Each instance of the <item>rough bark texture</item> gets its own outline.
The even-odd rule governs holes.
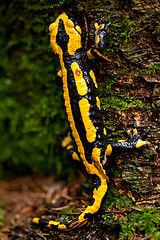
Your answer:
[[[110,138],[117,137],[122,135],[122,130],[126,128],[128,123],[135,119],[137,123],[138,129],[141,133],[145,129],[150,128],[150,132],[147,138],[148,144],[145,150],[137,153],[126,154],[117,160],[117,166],[120,171],[118,175],[113,177],[115,184],[138,204],[145,204],[158,205],[160,197],[160,187],[159,183],[160,169],[159,170],[160,162],[158,157],[159,149],[159,127],[160,115],[158,111],[160,104],[160,90],[159,85],[160,81],[159,72],[159,56],[160,28],[158,20],[160,9],[158,1],[140,1],[136,0],[120,1],[81,1],[75,6],[65,8],[64,10],[73,14],[80,23],[84,31],[88,28],[88,46],[94,42],[94,29],[93,25],[96,20],[99,21],[102,14],[106,17],[105,19],[112,22],[109,32],[106,55],[112,60],[112,64],[101,59],[97,64],[97,73],[100,83],[100,92],[102,99],[102,105],[104,109],[104,118]],[[85,22],[83,16],[87,22],[87,27],[83,28]],[[125,105],[123,97],[127,97]],[[109,95],[110,100],[106,100]],[[87,32],[83,37],[86,38]],[[105,86],[110,85],[110,88]]]

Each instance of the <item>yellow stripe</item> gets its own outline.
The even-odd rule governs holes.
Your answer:
[[[61,69],[60,69],[57,74],[59,77],[62,77],[62,73]]]
[[[66,33],[67,33],[69,37],[68,48],[68,53],[71,55],[75,54],[76,50],[82,47],[81,35],[77,32],[78,31],[81,33],[81,29],[80,26],[76,26],[76,27],[77,31],[75,30],[74,26],[75,27],[73,22],[71,23],[73,23],[72,28],[70,23],[70,26],[67,26],[67,21],[72,21],[69,19],[66,21],[64,21]]]
[[[72,155],[72,158],[77,161],[81,161],[80,160],[76,152],[75,151]]]
[[[137,129],[133,129],[133,137],[136,133],[137,135]]]
[[[147,144],[147,142],[145,141],[143,141],[140,139],[137,141],[136,148],[142,147],[142,146]]]
[[[111,155],[112,151],[112,148],[110,144],[107,146],[106,153],[106,155]]]
[[[79,102],[79,106],[82,118],[83,123],[85,127],[87,140],[91,143],[91,142],[95,141],[96,137],[96,131],[97,131],[94,126],[89,116],[89,112],[90,106],[89,101],[86,99],[81,99]]]
[[[91,69],[89,73],[94,83],[96,88],[98,88],[98,87],[95,76],[94,72],[93,72]]]
[[[106,135],[107,134],[106,129],[105,127],[103,130],[104,135]]]
[[[99,107],[99,111],[101,109],[100,104],[100,100],[98,96],[96,98],[98,109]]]
[[[74,62],[71,64],[71,68],[73,72],[75,81],[76,83],[77,90],[79,95],[83,96],[87,93],[88,89],[87,85],[83,77],[82,72],[79,66],[76,62]]]
[[[72,141],[70,137],[66,136],[68,137],[65,137],[61,143],[61,146],[64,147],[65,147]]]
[[[107,191],[107,184],[106,179],[101,179],[101,184],[98,189],[94,189],[93,193],[93,197],[95,200],[93,204],[93,205],[87,207],[85,211],[77,218],[82,221],[84,220],[84,216],[86,213],[90,213],[92,214],[96,213],[99,209],[101,205],[102,200],[104,196]]]
[[[56,226],[61,223],[57,221],[50,220],[48,224],[49,225],[56,225]]]
[[[41,218],[33,218],[32,221],[33,223],[38,224],[39,224],[39,219]]]
[[[69,145],[68,147],[67,145],[67,150],[75,148],[72,146],[74,145]]]
[[[92,151],[92,157],[93,161],[97,162],[97,160],[100,165],[100,156],[101,150],[99,148],[95,147]]]
[[[94,25],[96,30],[97,31],[99,27],[98,24],[99,23],[95,23]],[[96,35],[96,32],[95,33]]]
[[[67,230],[67,228],[65,224],[60,224],[58,227],[59,230]]]

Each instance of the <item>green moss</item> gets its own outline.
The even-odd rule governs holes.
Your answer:
[[[137,99],[133,96],[127,96],[127,93],[125,92],[120,92],[115,90],[117,89],[112,89],[112,84],[113,84],[115,79],[113,78],[110,82],[107,78],[105,82],[105,83],[98,84],[100,85],[100,97],[101,105],[103,108],[105,110],[109,108],[111,108],[119,110],[127,110],[131,109],[136,106],[145,107],[147,108],[147,106],[141,101]],[[105,88],[105,92],[104,90]]]
[[[134,206],[132,203],[132,200],[124,195],[119,193],[118,189],[116,187],[110,186],[110,187],[107,193],[106,201],[103,206],[103,209],[107,210],[108,208],[113,209],[130,208]],[[118,173],[119,172],[115,173],[118,174]],[[104,217],[105,219],[105,216]]]
[[[132,200],[124,195],[119,194],[118,190],[114,187],[112,187],[109,191],[107,197],[106,203],[104,204],[103,209],[111,211],[111,213],[108,213],[104,215],[103,214],[104,220],[106,220],[108,225],[120,224],[121,228],[120,232],[119,239],[127,239],[134,236],[134,234],[143,235],[143,236],[154,235],[154,239],[158,239],[159,234],[158,230],[160,226],[160,207],[141,207],[137,209],[139,210],[134,209],[134,205],[132,202]],[[113,213],[112,209],[114,209]],[[128,212],[126,211],[129,210]],[[117,215],[116,213],[117,210]]]
[[[156,233],[155,234],[152,238],[152,240],[159,240],[160,238],[160,231],[159,231]]]
[[[160,208],[157,208],[147,207],[145,208],[141,208],[141,211],[139,212],[132,212],[126,216],[122,218],[121,216],[118,220],[118,221],[121,225],[121,228],[120,239],[126,239],[126,238],[134,236],[133,232],[134,233],[137,233],[142,234],[146,237],[151,234],[151,235],[155,233],[159,229],[160,225],[160,217],[159,219],[160,213]]]
[[[111,13],[108,13],[105,17],[105,21],[107,22],[111,22],[111,23],[110,29],[109,34],[110,37],[108,42],[107,40],[107,50],[105,51],[112,53],[116,48],[121,46],[127,44],[130,39],[134,34],[134,27],[133,27],[135,24],[130,15],[131,14],[125,14],[120,17],[122,18],[117,18],[116,14],[115,16],[114,14],[113,17]]]
[[[74,209],[67,207],[69,208],[62,209],[61,212],[61,216],[63,221],[68,221],[74,219],[75,219],[74,213],[73,215],[69,214],[68,216],[68,213],[73,213],[77,212],[77,210],[75,207]]]
[[[160,71],[160,63],[154,63],[156,64],[152,64],[152,65],[148,67],[148,73],[150,74],[155,73],[159,73]]]

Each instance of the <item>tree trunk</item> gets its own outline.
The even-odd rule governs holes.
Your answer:
[[[100,20],[102,13],[105,17],[105,20],[112,23],[109,29],[107,44],[105,55],[112,60],[112,64],[101,59],[96,63],[100,94],[101,96],[101,104],[104,110],[104,118],[109,135],[109,139],[113,140],[112,137],[119,139],[122,134],[123,129],[127,128],[127,124],[136,120],[139,132],[143,132],[146,128],[151,128],[147,138],[148,145],[144,150],[139,152],[126,154],[116,160],[119,171],[119,175],[113,177],[115,184],[132,199],[135,203],[140,205],[144,204],[155,205],[159,205],[160,193],[160,187],[159,183],[160,169],[159,170],[160,162],[158,157],[159,145],[159,127],[160,115],[158,112],[160,105],[160,90],[159,85],[160,81],[159,74],[160,67],[159,62],[159,54],[160,49],[158,45],[160,40],[159,35],[160,31],[158,19],[160,8],[158,1],[140,1],[136,0],[120,1],[95,1],[90,0],[86,1],[79,1],[76,6],[70,7],[63,10],[70,11],[81,25],[85,33],[84,38],[88,38],[87,47],[94,43],[94,22]]]

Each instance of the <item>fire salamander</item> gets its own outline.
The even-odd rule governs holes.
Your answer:
[[[107,182],[108,178],[105,171],[107,156],[118,155],[124,152],[146,145],[146,141],[143,141],[148,131],[146,131],[141,135],[139,135],[135,126],[133,127],[132,134],[128,131],[129,136],[127,140],[122,140],[108,145],[106,131],[101,113],[100,101],[98,95],[98,88],[95,76],[90,64],[92,60],[98,56],[101,56],[105,46],[107,31],[109,24],[106,24],[102,18],[101,25],[95,24],[95,47],[88,50],[82,47],[81,36],[82,32],[80,27],[74,19],[63,13],[57,18],[55,22],[50,25],[49,29],[51,33],[50,43],[55,53],[59,55],[61,69],[58,73],[58,80],[62,81],[64,96],[66,111],[71,132],[70,136],[66,137],[62,143],[62,145],[70,151],[74,160],[82,161],[88,174],[92,175],[95,180],[92,203],[80,214],[78,218],[64,223],[51,220],[46,220],[36,217],[32,219],[33,223],[48,227],[52,229],[67,230],[71,230],[89,223],[100,208],[103,199],[107,191]]]

